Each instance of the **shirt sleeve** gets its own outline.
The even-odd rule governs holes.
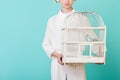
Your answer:
[[[51,19],[49,19],[48,22],[45,35],[43,42],[43,48],[47,54],[48,57],[52,59],[54,58],[52,55],[52,54],[54,51],[54,50],[51,45],[52,39],[52,32],[53,32],[51,27],[53,26]]]

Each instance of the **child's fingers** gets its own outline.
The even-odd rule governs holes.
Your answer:
[[[62,57],[58,59],[58,63],[62,65],[64,64],[62,61]]]

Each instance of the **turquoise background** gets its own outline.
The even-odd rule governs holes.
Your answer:
[[[0,0],[0,80],[50,80],[50,60],[46,55],[42,47],[42,43],[44,36],[47,22],[48,18],[49,18],[55,14],[60,10],[60,5],[56,3],[53,2],[53,0]],[[94,11],[98,13],[103,17],[104,21],[107,26],[107,61],[105,65],[89,64],[86,65],[87,79],[88,80],[120,80],[120,64],[119,60],[120,52],[120,47],[119,49],[120,43],[119,44],[120,39],[119,35],[120,25],[120,15],[119,17],[120,12],[119,8],[120,8],[119,2],[120,2],[119,0],[79,0],[75,2],[74,6],[75,10],[82,11]]]

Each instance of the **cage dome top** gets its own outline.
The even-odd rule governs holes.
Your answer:
[[[70,15],[66,17],[64,24],[64,26],[71,27],[87,27],[89,25],[92,27],[100,27],[100,26],[104,27],[105,26],[104,22],[102,18],[98,13],[90,11],[86,12],[75,12]]]

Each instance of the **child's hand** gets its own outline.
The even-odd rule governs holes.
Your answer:
[[[57,56],[58,62],[59,64],[63,65],[64,63],[62,61],[63,55],[58,53],[58,58]]]
[[[53,52],[52,55],[56,57],[58,61],[59,64],[63,65],[64,63],[62,61],[63,55],[59,53],[55,52]]]

